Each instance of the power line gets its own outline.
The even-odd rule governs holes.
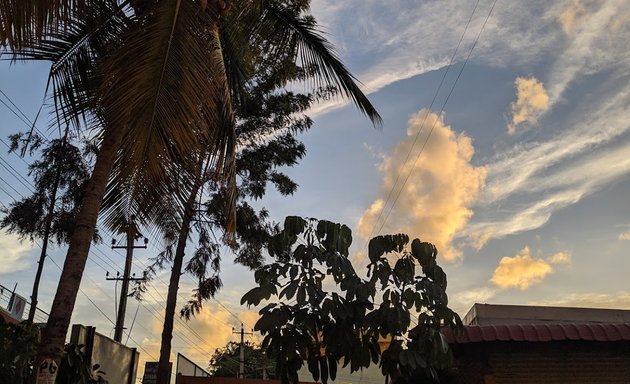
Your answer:
[[[476,37],[460,70],[443,103],[438,116],[442,114],[460,78],[463,71],[467,64],[474,49],[475,48],[496,4],[497,0],[494,1]],[[422,145],[422,146],[415,159],[413,165],[409,170],[391,205],[377,232],[378,233],[382,230],[385,225],[405,186],[427,143],[430,138],[438,120],[436,119]],[[429,109],[432,107],[434,102],[447,74],[451,67],[460,45],[471,21],[479,3],[478,0],[474,8],[453,54],[432,101]],[[400,178],[400,173],[395,182],[390,190],[386,200],[379,212],[379,216],[375,222],[363,248],[366,248],[371,237],[393,192]],[[417,133],[413,143],[408,152],[402,170],[406,167],[411,154],[424,127],[424,125],[428,117],[428,112],[424,118],[420,128]],[[361,267],[367,258],[362,260],[357,269]]]
[[[438,115],[439,116],[442,114],[468,62],[473,51],[476,46],[483,31],[489,19],[496,4],[497,0],[494,1],[471,48],[444,102]],[[421,155],[439,119],[436,119],[429,132],[414,162],[413,167],[411,167],[400,189],[399,189],[395,199],[391,205],[389,210],[382,224],[379,228],[379,233],[385,224],[404,188],[409,179],[409,178]]]
[[[464,37],[466,33],[474,15],[479,4],[480,0],[477,0],[454,51],[451,57],[444,73],[435,92],[428,109],[431,110],[435,102],[454,61]],[[381,208],[368,237],[369,240],[371,238],[378,223],[382,216],[383,208],[387,205],[396,186],[400,178],[400,174],[398,174],[394,183],[387,196],[383,207]],[[418,140],[426,122],[428,113],[423,120],[411,146],[406,156],[404,163],[405,167],[409,159]]]
[[[92,305],[113,325],[115,325],[115,322],[109,318],[91,298],[80,288],[78,289]],[[62,272],[62,268],[51,258],[49,258],[52,263]]]
[[[30,128],[34,129],[41,134],[43,140],[46,142],[50,141],[45,134],[36,127],[34,122],[31,122],[27,115],[17,106],[5,92],[0,89],[0,94],[4,96],[9,103],[8,104],[0,98],[0,102],[23,123]],[[0,164],[2,166],[24,186],[32,193],[34,190],[34,186],[11,166],[10,164],[3,159],[1,159],[7,166]],[[216,298],[212,298],[232,316],[237,320],[241,321],[235,314]],[[110,258],[101,250],[95,246],[92,249],[97,251],[115,265],[117,265],[115,261]],[[0,178],[3,182],[23,198],[25,197],[9,183],[1,177]],[[112,322],[96,304],[81,290],[80,290],[97,309],[111,322]],[[88,253],[88,260],[91,260],[93,263],[106,272],[108,272],[106,268],[101,264],[90,258]],[[189,329],[193,333],[201,340],[203,340],[200,335],[193,330],[188,324],[184,322],[185,327]],[[100,256],[96,255],[92,252],[91,254],[97,257],[100,261],[105,263],[108,267],[112,266]],[[15,198],[3,188],[0,187],[0,190],[4,191],[9,197],[15,200]],[[0,138],[1,141],[10,149],[12,149],[10,145]],[[51,258],[50,258],[57,268],[61,269],[57,263]],[[17,156],[26,164],[29,165],[21,156]],[[104,293],[98,284],[92,282]],[[190,279],[194,282],[194,281],[189,275],[185,275]],[[229,326],[230,325],[217,318],[220,321]],[[97,228],[102,229],[97,223]],[[13,169],[12,173],[9,169]],[[117,270],[116,266],[113,270]],[[91,280],[87,274],[85,275]],[[27,185],[22,180],[26,181]],[[165,285],[167,284],[162,281]]]

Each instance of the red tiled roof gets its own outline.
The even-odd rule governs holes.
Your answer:
[[[555,323],[551,324],[504,325],[465,326],[463,334],[455,336],[451,329],[445,328],[442,332],[450,344],[500,341],[514,341],[537,342],[572,340],[595,341],[630,341],[630,324],[592,323]]]

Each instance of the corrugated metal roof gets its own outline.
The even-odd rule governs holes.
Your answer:
[[[572,340],[595,341],[630,341],[630,324],[595,323],[591,324],[580,323],[580,324],[556,323],[552,324],[500,325],[465,326],[463,334],[455,336],[451,329],[445,328],[442,332],[447,339],[449,343],[468,343],[502,341],[515,341],[538,342]]]

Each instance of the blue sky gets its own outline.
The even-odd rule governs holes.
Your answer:
[[[313,0],[312,10],[345,62],[362,83],[385,120],[382,130],[376,130],[351,106],[339,101],[314,108],[315,127],[303,137],[308,154],[301,164],[287,171],[301,186],[290,199],[271,193],[259,204],[266,206],[277,221],[288,215],[303,215],[347,223],[355,232],[354,258],[360,264],[368,234],[403,231],[438,245],[449,279],[449,294],[453,307],[462,314],[475,302],[565,305],[630,308],[630,292],[626,275],[630,242],[630,49],[630,3],[624,0],[594,1],[585,0],[508,2],[498,1],[480,33],[494,1],[442,1],[431,1]],[[178,324],[174,352],[183,352],[204,365],[210,350],[232,339],[231,330],[241,319],[252,327],[256,312],[238,307],[238,299],[253,284],[253,276],[224,257],[224,292],[189,327]],[[1,64],[0,87],[32,119],[42,101],[46,67]],[[19,291],[29,294],[39,248],[2,233],[0,239],[7,260],[0,268],[0,282],[6,286],[19,282]],[[122,265],[123,256],[102,245],[93,250],[82,288],[113,320],[114,285],[103,278],[110,258]],[[157,356],[164,284],[156,283],[154,297],[140,307],[131,338],[149,353]],[[81,294],[73,321],[96,325],[106,335],[113,327]],[[41,298],[44,309],[50,305],[59,271],[49,262]],[[25,127],[0,104],[0,131],[3,137]],[[6,182],[22,192],[26,188],[3,167],[0,186],[16,197]],[[22,173],[25,164],[3,151],[2,158]],[[475,10],[452,65],[448,65],[473,10]],[[157,250],[138,251],[139,264]],[[52,258],[62,265],[63,250],[56,250]],[[200,335],[199,347],[191,348],[184,338],[195,340]],[[12,199],[0,190],[0,201],[6,206]],[[183,299],[192,281],[185,279],[181,290]],[[459,78],[457,77],[478,35],[477,42]],[[131,303],[127,312],[130,323],[137,304]],[[448,70],[441,90],[437,87]]]

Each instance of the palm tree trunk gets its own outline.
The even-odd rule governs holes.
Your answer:
[[[170,384],[170,372],[171,368],[170,363],[171,344],[173,333],[175,312],[177,303],[177,295],[179,287],[179,283],[182,272],[183,261],[185,254],[185,250],[190,231],[190,225],[192,221],[198,192],[203,184],[201,174],[200,174],[187,200],[183,219],[181,225],[175,254],[173,259],[173,263],[168,290],[164,321],[161,342],[160,355],[157,374],[157,384]]]
[[[98,153],[92,174],[88,182],[70,242],[63,268],[46,327],[43,331],[34,371],[29,382],[35,384],[39,365],[46,359],[52,359],[59,365],[62,356],[65,339],[76,300],[94,232],[103,195],[113,166],[117,148],[122,136],[107,128],[103,135],[103,141]]]

